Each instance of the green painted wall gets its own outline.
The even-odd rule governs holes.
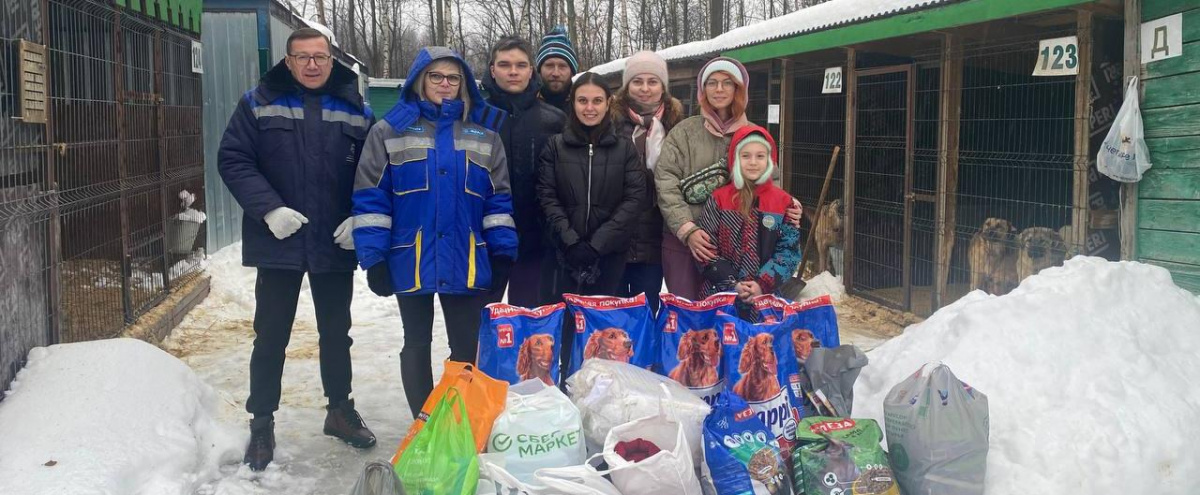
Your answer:
[[[1142,70],[1144,94],[1142,100],[1143,118],[1152,165],[1139,185],[1137,254],[1139,259],[1171,270],[1176,284],[1200,294],[1200,3],[1195,0],[1143,0],[1142,21],[1148,21],[1183,12],[1183,55],[1145,65]]]
[[[399,101],[399,96],[400,92],[399,88],[387,87],[368,87],[367,101],[372,110],[375,114],[377,119],[381,117],[387,112]]]
[[[201,32],[202,0],[114,0],[114,4],[193,32]]]

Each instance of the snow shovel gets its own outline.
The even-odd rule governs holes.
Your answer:
[[[806,283],[801,277],[805,263],[809,261],[809,254],[814,241],[814,235],[818,228],[821,218],[819,214],[814,216],[813,223],[807,237],[800,264],[790,278],[782,284],[778,290],[779,294],[788,299],[794,301],[798,300]],[[837,158],[840,152],[840,146],[834,146],[832,154],[816,208],[818,214],[826,198],[835,168]]]

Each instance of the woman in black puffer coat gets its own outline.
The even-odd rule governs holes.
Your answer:
[[[573,108],[565,132],[550,138],[540,157],[539,164],[538,198],[558,254],[554,295],[568,292],[589,295],[615,295],[621,280],[630,241],[642,209],[646,207],[646,175],[632,140],[614,134],[608,108],[611,92],[599,75],[584,72],[572,85],[570,96]]]

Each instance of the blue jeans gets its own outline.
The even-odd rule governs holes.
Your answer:
[[[659,294],[662,288],[664,276],[663,265],[655,263],[631,263],[625,265],[624,275],[616,295],[623,297],[631,297],[641,293],[645,293],[653,314],[657,314],[660,303]]]

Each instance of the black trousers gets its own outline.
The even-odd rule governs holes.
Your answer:
[[[567,267],[557,267],[554,276],[555,302],[563,302],[562,294],[569,293],[580,295],[594,295],[617,296],[623,279],[626,262],[626,252],[622,251],[602,256],[599,261],[599,275],[594,284],[581,285],[572,278]],[[571,354],[575,333],[574,317],[569,313],[564,317],[561,335],[560,366],[560,380],[564,382],[568,378],[567,373],[570,368]],[[556,259],[551,256],[550,260]]]
[[[404,344],[400,355],[403,386],[413,417],[417,417],[434,387],[431,350],[434,315],[433,294],[410,296],[397,296],[404,333]],[[490,295],[485,294],[457,295],[437,294],[442,307],[451,354],[450,359],[454,361],[474,363],[476,359],[481,312]]]
[[[255,338],[250,363],[250,394],[245,408],[249,413],[259,416],[271,414],[278,409],[281,395],[281,381],[287,347],[289,342],[305,271],[259,268],[254,292],[256,301],[254,321]],[[349,398],[352,376],[350,349],[353,341],[348,334],[351,326],[350,308],[353,294],[353,272],[335,272],[308,275],[315,308],[319,338],[320,373],[325,395],[334,404]]]

